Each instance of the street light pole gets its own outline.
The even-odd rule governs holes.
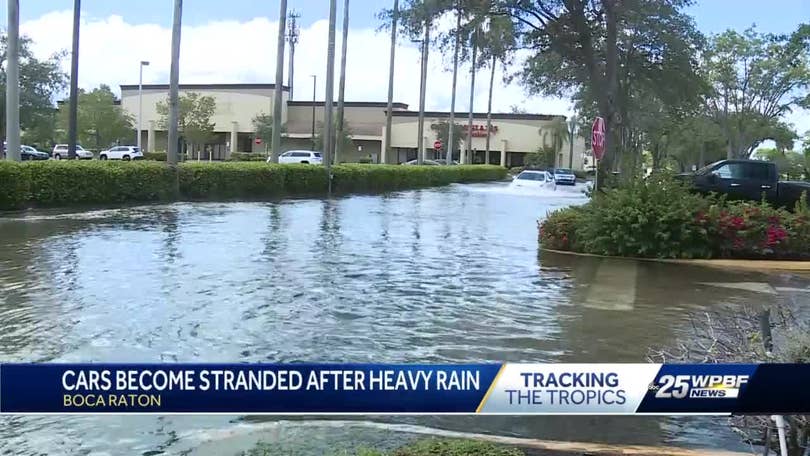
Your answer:
[[[139,107],[138,122],[137,141],[137,145],[138,149],[142,151],[141,144],[142,146],[142,141],[141,137],[142,133],[142,97],[143,75],[143,67],[149,65],[149,61],[140,61],[139,84],[139,101],[138,103]]]
[[[178,120],[179,114],[178,110],[179,96],[179,66],[182,16],[182,8],[183,0],[175,0],[174,5],[172,37],[169,101],[168,152],[166,157],[169,165],[177,165],[179,158]]]
[[[8,0],[8,35],[7,52],[8,56],[7,71],[6,102],[6,158],[13,161],[21,160],[20,153],[19,94],[19,0]]]
[[[314,74],[310,76],[313,80],[312,105],[312,114],[311,137],[311,150],[315,151],[315,127],[316,123],[315,119],[316,113],[316,105],[315,107],[316,99],[316,89],[317,75]]]

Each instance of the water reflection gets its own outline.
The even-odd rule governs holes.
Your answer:
[[[784,298],[786,290],[807,287],[804,279],[731,273],[650,263],[614,262],[537,253],[536,220],[557,207],[579,202],[578,197],[513,193],[500,185],[473,185],[326,200],[301,199],[266,203],[188,203],[72,213],[41,212],[1,217],[0,277],[0,361],[291,362],[644,362],[647,346],[668,344],[685,335],[690,311],[751,303],[760,305]],[[151,417],[81,418],[18,417],[0,419],[0,453],[61,453],[65,449],[115,453],[178,450],[186,432],[202,429],[227,429],[239,417]],[[737,448],[736,438],[717,420],[630,418],[425,417],[392,419],[454,430],[543,438],[694,445]],[[718,283],[764,283],[776,291],[773,295]],[[53,435],[65,435],[70,444],[64,447]]]

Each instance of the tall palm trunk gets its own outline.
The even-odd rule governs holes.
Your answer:
[[[488,98],[487,119],[487,123],[486,127],[487,131],[485,151],[485,164],[490,164],[490,156],[492,121],[491,117],[492,111],[493,91],[497,60],[497,56],[493,54],[491,64],[491,69],[489,91]]]
[[[472,37],[473,44],[471,62],[471,84],[470,93],[469,110],[467,134],[466,154],[468,158],[468,163],[473,164],[472,132],[473,128],[474,108],[475,83],[476,71],[477,41],[478,30],[477,27]]]
[[[343,147],[344,143],[344,114],[346,71],[347,45],[347,39],[349,28],[349,0],[344,0],[344,9],[342,45],[341,70],[338,94],[337,125],[334,163],[337,164],[344,153]]]
[[[457,19],[453,66],[452,88],[451,95],[451,105],[450,109],[448,133],[448,142],[446,146],[446,164],[451,164],[453,154],[457,140],[454,136],[455,111],[457,80],[460,42],[461,12],[460,7],[457,11]]]
[[[398,0],[394,0],[391,36],[391,44],[389,64],[389,75],[385,133],[385,142],[383,150],[381,154],[381,163],[387,163],[390,157],[391,147],[392,121],[393,99],[393,91],[395,64],[395,56],[396,42],[397,24],[399,12],[398,7]]]

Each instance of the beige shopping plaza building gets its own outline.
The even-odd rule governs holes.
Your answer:
[[[216,102],[216,111],[212,120],[215,124],[214,133],[202,158],[218,160],[227,159],[232,151],[266,153],[268,138],[257,138],[254,131],[253,120],[258,114],[273,114],[274,84],[187,84],[180,87],[181,94],[192,92],[213,97]],[[401,163],[416,159],[418,144],[418,112],[409,110],[406,104],[394,102],[392,115],[391,154],[383,156],[387,102],[345,102],[345,116],[354,147],[337,158],[341,162],[354,162],[366,159],[376,163]],[[522,165],[526,154],[534,152],[543,145],[544,133],[548,139],[551,125],[557,116],[541,114],[492,113],[492,130],[487,132],[486,113],[474,113],[472,146],[476,163],[485,163],[486,136],[490,139],[490,163],[510,167]],[[141,141],[146,151],[166,151],[168,133],[160,128],[160,116],[157,111],[157,104],[167,99],[168,85],[143,85],[141,98],[138,85],[121,85],[121,106],[137,120],[141,111]],[[282,122],[285,126],[282,143],[282,150],[303,149],[308,150],[313,147],[313,123],[316,136],[323,125],[324,102],[289,100],[289,89],[283,87]],[[573,155],[568,143],[557,153],[557,166],[568,167],[570,160],[575,170],[587,167],[591,159],[587,156],[584,139],[577,137],[574,142]],[[437,156],[433,147],[437,134],[432,126],[449,119],[448,112],[425,112],[424,137],[427,159]],[[456,112],[456,122],[467,128],[468,113]],[[458,150],[453,156],[458,161]]]

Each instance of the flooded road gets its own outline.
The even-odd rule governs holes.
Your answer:
[[[0,215],[0,362],[445,362],[645,362],[649,347],[671,344],[689,334],[689,312],[743,305],[768,305],[783,299],[808,300],[806,280],[791,276],[738,273],[670,265],[587,259],[538,253],[536,221],[553,209],[585,201],[578,188],[539,193],[512,190],[504,184],[482,184],[323,200],[288,200],[264,203],[186,203],[76,212],[44,211]],[[43,417],[0,417],[0,454],[161,454],[185,451],[242,423],[274,423],[273,417]],[[745,449],[720,418],[477,417],[384,417],[372,421],[530,438]],[[331,428],[327,446],[344,438],[354,445],[397,440],[374,429],[343,436]],[[296,433],[300,445],[312,445],[317,430]]]

